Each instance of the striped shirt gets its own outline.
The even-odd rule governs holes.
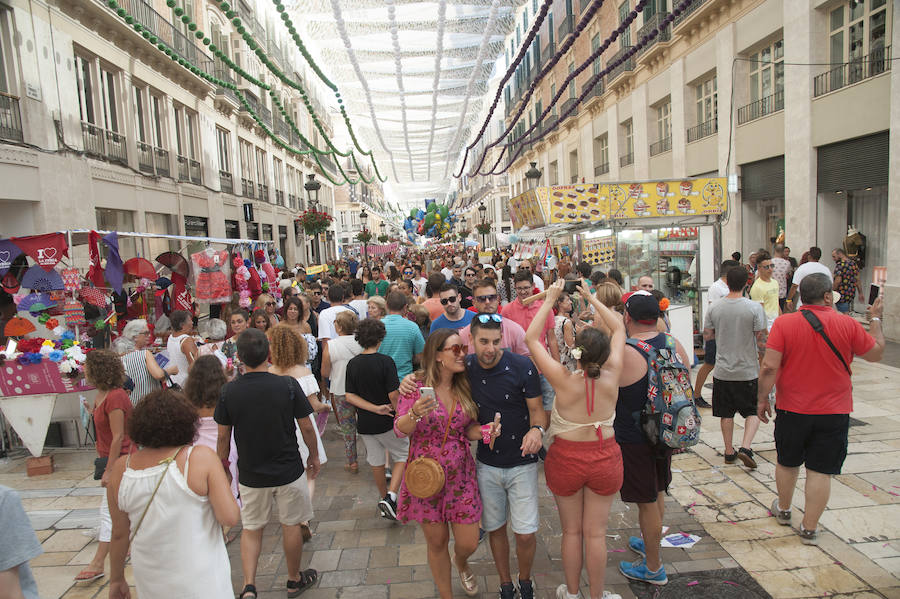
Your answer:
[[[126,374],[130,377],[134,384],[134,388],[131,392],[130,397],[133,406],[137,404],[144,396],[152,392],[161,388],[160,382],[152,377],[147,367],[146,360],[146,354],[147,350],[142,349],[140,350],[135,350],[124,355],[121,358]]]

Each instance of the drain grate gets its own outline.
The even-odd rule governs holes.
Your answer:
[[[657,587],[643,583],[630,583],[630,588],[638,599],[771,599],[770,595],[744,570],[739,568],[704,571],[693,573],[670,575],[668,584],[662,587]]]

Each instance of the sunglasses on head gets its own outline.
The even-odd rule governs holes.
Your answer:
[[[498,296],[497,294],[490,294],[488,295],[482,295],[474,296],[475,300],[481,303],[490,302],[497,300]]]
[[[443,305],[447,305],[451,303],[455,303],[459,297],[455,295],[447,298],[441,298],[439,302]]]
[[[456,355],[464,355],[467,349],[465,345],[459,344],[453,344],[455,345],[446,346],[439,351],[452,351]]]
[[[490,321],[496,322],[497,323],[501,323],[503,319],[501,315],[497,314],[480,314],[475,317],[480,323],[485,324]]]

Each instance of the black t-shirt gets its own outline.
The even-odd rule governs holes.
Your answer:
[[[466,356],[466,363],[473,399],[479,407],[479,421],[482,425],[492,423],[497,412],[501,414],[501,436],[496,439],[493,451],[482,442],[478,441],[477,460],[487,465],[502,468],[508,468],[536,462],[538,458],[537,454],[522,456],[521,447],[523,438],[531,427],[530,414],[525,398],[541,397],[541,385],[537,369],[529,357],[504,351],[499,361],[493,368],[486,370],[482,368],[474,354]]]
[[[359,396],[371,403],[377,405],[390,404],[389,394],[399,389],[399,382],[395,363],[391,357],[380,353],[360,354],[352,358],[347,364],[345,391]],[[388,415],[379,415],[367,410],[357,409],[357,431],[361,434],[378,434],[390,431],[393,427],[393,417]]]
[[[313,411],[302,389],[294,378],[262,372],[249,372],[226,384],[214,414],[214,419],[218,424],[232,426],[238,451],[239,482],[243,485],[256,488],[274,487],[288,484],[299,478],[304,472],[296,436],[296,420],[308,417]]]
[[[460,285],[458,289],[460,296],[460,304],[461,308],[466,309],[472,307],[473,303],[473,293],[471,289],[464,285]]]

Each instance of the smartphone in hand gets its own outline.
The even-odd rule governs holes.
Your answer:
[[[880,286],[875,284],[871,284],[870,287],[868,299],[868,305],[873,305],[875,300],[877,299],[879,295],[881,290]]]
[[[433,387],[422,387],[420,390],[420,397],[424,398],[428,398],[429,402],[428,405],[430,409],[436,409],[437,405],[437,400],[435,391]]]

